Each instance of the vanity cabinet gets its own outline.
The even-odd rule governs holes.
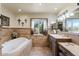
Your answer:
[[[58,51],[59,55],[60,56],[74,56],[71,52],[64,48],[63,46],[59,45],[59,53]]]
[[[48,38],[50,43],[50,47],[52,51],[52,55],[57,56],[59,55],[58,50],[59,52],[58,46],[58,42],[71,42],[71,38],[67,37],[64,37],[60,35],[55,35],[57,34],[53,35],[55,34],[47,36],[50,38]]]
[[[58,42],[58,44],[59,52],[58,52],[61,57],[60,53],[65,56],[79,56],[79,45],[75,43],[71,42]]]
[[[0,44],[0,57],[2,54],[2,48]]]

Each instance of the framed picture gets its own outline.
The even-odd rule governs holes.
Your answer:
[[[2,15],[0,16],[1,22],[1,26],[9,26],[9,24],[10,18],[6,16]]]

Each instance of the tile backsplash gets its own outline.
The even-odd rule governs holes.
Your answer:
[[[3,43],[9,40],[11,40],[11,35],[15,29],[15,32],[19,34],[20,37],[26,37],[27,35],[30,36],[31,34],[31,29],[29,28],[2,28],[1,33],[2,34],[1,37],[1,42],[0,43]]]

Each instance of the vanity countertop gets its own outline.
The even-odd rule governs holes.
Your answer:
[[[78,56],[79,56],[79,45],[76,44],[71,42],[58,42],[59,45],[63,47],[67,50],[71,52],[73,55]]]
[[[57,39],[72,39],[69,37],[67,37],[63,35],[55,34],[48,34],[51,36]]]

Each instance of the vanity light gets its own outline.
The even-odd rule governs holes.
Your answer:
[[[67,13],[66,12],[65,17],[69,18],[67,17],[70,17],[69,13]]]
[[[63,15],[59,17],[58,20],[61,21],[59,20],[64,20],[65,19],[65,15]]]
[[[74,16],[74,13],[70,13],[70,16]]]
[[[64,19],[60,16],[58,19],[58,21],[62,21]]]
[[[58,18],[58,21],[62,21],[63,19],[64,18],[60,18],[59,20]]]
[[[62,15],[62,18],[65,19],[65,15]]]
[[[57,22],[53,21],[50,23],[53,24]]]

